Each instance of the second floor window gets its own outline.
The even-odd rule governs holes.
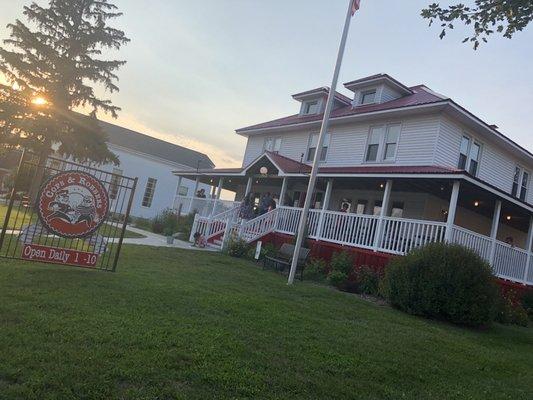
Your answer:
[[[318,142],[319,134],[311,134],[309,141],[309,146],[307,154],[307,158],[306,158],[308,162],[312,162],[314,159]],[[324,140],[322,150],[320,156],[320,161],[325,161],[327,156],[328,146],[329,148],[330,135],[326,133]]]
[[[396,158],[397,146],[401,128],[400,124],[392,124],[392,125],[372,127],[370,133],[367,146],[366,159],[367,162],[392,161]]]
[[[461,142],[459,158],[458,167],[459,169],[468,171],[471,175],[476,176],[478,172],[481,153],[481,145],[467,136],[463,136]]]
[[[264,151],[279,152],[281,148],[281,137],[269,137],[271,138],[266,138],[264,144]]]
[[[142,206],[147,207],[151,207],[153,199],[155,192],[157,181],[157,179],[153,178],[148,178],[144,193],[142,202]]]
[[[527,195],[529,183],[529,173],[521,168],[520,166],[515,167],[515,172],[513,180],[512,190],[511,195],[517,197],[521,200],[525,202]]]

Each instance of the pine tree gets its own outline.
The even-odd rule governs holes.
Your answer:
[[[0,144],[7,146],[20,146],[32,150],[45,157],[52,153],[52,145],[59,145],[58,152],[66,156],[70,156],[79,161],[92,161],[97,163],[118,162],[117,158],[106,146],[107,137],[98,124],[97,115],[99,111],[110,114],[115,118],[120,108],[112,104],[111,100],[99,98],[95,92],[95,86],[111,93],[118,91],[116,72],[126,61],[104,60],[103,53],[109,50],[117,50],[129,41],[123,32],[110,26],[108,22],[122,15],[115,6],[107,0],[50,0],[46,8],[33,3],[25,7],[23,12],[28,24],[19,21],[8,25],[10,37],[4,41],[5,47],[0,47],[0,71],[8,81],[8,85],[0,85]],[[90,116],[85,116],[74,111],[78,107],[90,108]]]

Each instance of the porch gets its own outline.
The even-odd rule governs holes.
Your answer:
[[[501,278],[529,285],[533,284],[532,247],[533,236],[531,207],[469,176],[462,171],[446,170],[433,167],[396,168],[398,167],[361,167],[356,171],[321,169],[307,222],[307,235],[310,239],[402,256],[415,248],[434,242],[446,242],[460,244],[475,251],[492,266],[495,275]],[[221,247],[229,237],[235,235],[251,243],[272,232],[295,235],[301,216],[307,181],[307,171],[295,172],[285,170],[268,158],[248,169],[218,177],[211,173],[209,178],[196,177],[200,180],[212,179],[217,185],[207,212],[196,213],[193,229],[205,235],[210,242]],[[241,220],[239,202],[226,202],[216,198],[222,189],[231,190],[239,200],[249,193],[256,201],[268,191],[276,201],[278,208],[249,220]],[[195,199],[176,199],[179,205]]]

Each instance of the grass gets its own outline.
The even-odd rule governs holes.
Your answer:
[[[35,223],[38,219],[34,212],[28,210],[25,214],[22,208],[18,215],[17,212],[16,207],[10,216],[8,225],[8,229],[20,228],[31,223]],[[120,236],[121,227],[118,227],[113,224],[104,224],[100,229],[100,234],[105,234],[106,237],[116,238]],[[0,227],[1,230],[7,214],[8,205],[0,204]],[[126,230],[124,238],[144,238],[145,236],[136,232]]]
[[[496,325],[486,331],[471,330],[414,317],[329,288],[304,282],[288,288],[280,275],[259,269],[249,262],[214,253],[125,245],[117,274],[65,267],[0,260],[0,398],[13,399],[426,399],[530,399],[533,391],[533,329]]]

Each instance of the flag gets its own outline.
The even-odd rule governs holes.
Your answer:
[[[352,10],[352,16],[357,12],[355,11],[359,10],[360,6],[360,1],[362,0],[355,0],[353,1]]]

